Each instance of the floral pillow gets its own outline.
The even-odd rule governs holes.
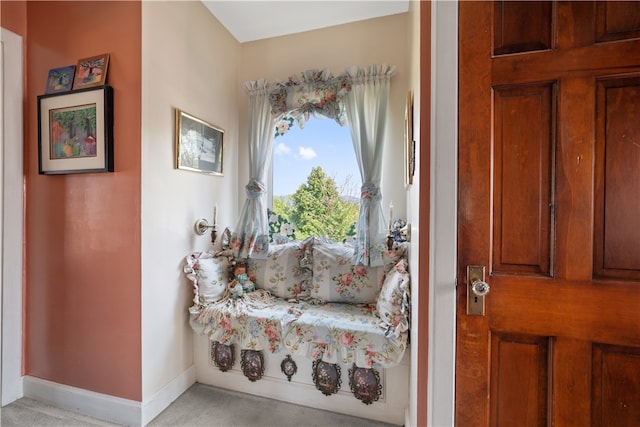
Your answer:
[[[193,284],[195,293],[194,302],[199,305],[206,305],[218,301],[224,294],[228,280],[228,270],[229,266],[227,257],[216,257],[212,254],[208,252],[193,252],[186,257],[187,264],[184,268],[184,271]]]
[[[381,326],[387,330],[387,335],[397,338],[403,332],[408,330],[409,326],[409,297],[410,293],[409,286],[410,277],[407,271],[406,259],[400,259],[394,268],[386,276],[376,304],[376,312],[382,321]]]
[[[250,278],[255,284],[256,288],[265,289],[275,296],[286,299],[308,297],[309,293],[308,288],[308,282],[311,277],[311,270],[300,265],[300,259],[304,256],[304,252],[300,242],[289,242],[289,243],[270,245],[267,257],[266,259],[257,259],[249,258],[248,263],[248,273]]]
[[[327,302],[342,302],[372,304],[376,302],[376,297],[381,286],[384,274],[384,267],[369,267],[362,265],[352,265],[354,250],[352,246],[339,243],[315,242],[313,249],[313,274],[311,296],[316,299]]]

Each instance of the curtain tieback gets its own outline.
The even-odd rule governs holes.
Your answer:
[[[262,194],[266,192],[265,185],[260,181],[256,179],[251,179],[247,185],[245,186],[246,190],[247,198],[250,199],[258,199]]]
[[[382,199],[380,187],[375,184],[371,183],[364,183],[361,188],[361,199],[369,201],[378,201]]]

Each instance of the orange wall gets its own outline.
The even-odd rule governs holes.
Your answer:
[[[26,38],[27,72],[25,157],[26,193],[25,292],[25,374],[63,384],[129,399],[141,401],[141,53],[141,3],[137,1],[125,2],[72,2],[28,1],[26,7],[27,31]],[[44,93],[48,70],[77,63],[78,59],[110,52],[107,81],[114,89],[114,132],[115,172],[51,176],[38,175],[37,140],[37,95]]]
[[[0,22],[1,26],[23,37],[24,37],[26,30],[26,1],[0,1]]]

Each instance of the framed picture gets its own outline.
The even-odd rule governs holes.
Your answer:
[[[413,184],[413,179],[415,171],[415,142],[413,138],[413,94],[410,90],[407,95],[405,114],[405,130],[404,134],[405,152],[405,180],[407,185]]]
[[[48,94],[70,91],[74,81],[75,65],[68,66],[49,70],[45,93]]]
[[[292,377],[297,373],[297,365],[290,355],[288,355],[282,360],[281,365],[281,369],[282,373],[286,376],[288,381],[290,382]]]
[[[75,79],[73,85],[73,90],[85,88],[105,85],[109,62],[109,54],[103,54],[95,56],[81,59],[78,61]]]
[[[40,174],[59,174],[101,172],[110,172],[114,171],[113,152],[113,90],[109,85],[98,88],[91,88],[71,92],[38,96],[38,157]]]
[[[227,345],[222,344],[217,341],[211,341],[211,359],[216,367],[218,367],[220,371],[225,372],[231,369],[235,362],[235,350],[233,344]]]
[[[194,171],[221,176],[223,175],[223,148],[224,130],[188,114],[176,108],[176,168]]]
[[[241,366],[243,374],[252,382],[254,382],[262,378],[265,369],[264,364],[264,358],[262,350],[253,350],[248,349],[244,350],[241,350]]]
[[[353,368],[349,370],[349,382],[351,390],[354,396],[366,404],[370,404],[373,402],[378,400],[382,391],[382,387],[379,374],[377,370],[372,368],[365,368],[357,367],[354,362]]]
[[[326,362],[319,359],[315,359],[312,364],[312,379],[317,389],[327,396],[337,393],[339,391],[341,384],[341,369],[339,365]]]

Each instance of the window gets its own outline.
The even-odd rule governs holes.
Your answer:
[[[305,125],[304,129],[300,129],[290,118],[280,121],[273,147],[272,211],[269,216],[270,230],[274,242],[285,241],[292,238],[302,240],[311,235],[326,236],[335,241],[345,241],[355,236],[355,225],[359,216],[361,179],[348,126],[341,127],[333,120],[311,118]]]

